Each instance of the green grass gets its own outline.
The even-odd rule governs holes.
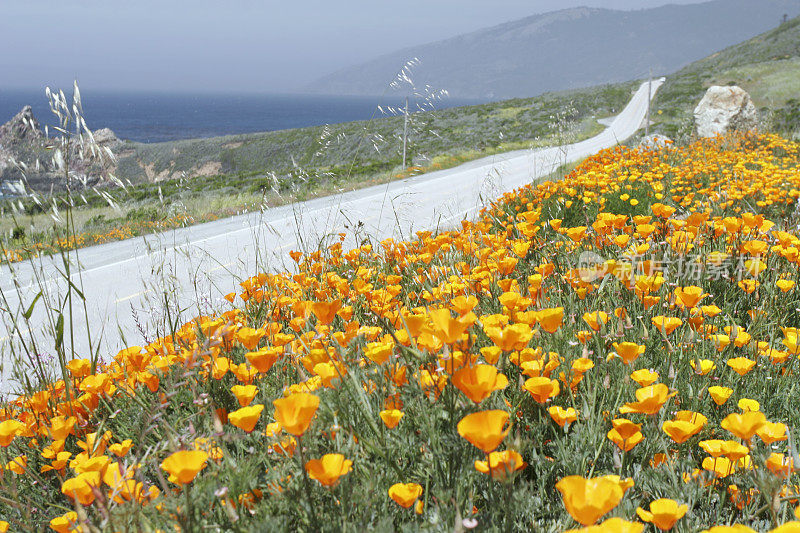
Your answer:
[[[719,77],[723,79],[736,80],[744,89],[748,91],[758,107],[777,107],[783,105],[789,100],[800,94],[800,57],[794,57],[789,59],[778,60],[732,68],[722,73]]]
[[[276,173],[280,179],[291,179],[291,172],[298,167],[309,169],[322,169],[338,175],[361,176],[391,170],[401,165],[403,117],[385,117],[367,121],[262,133],[152,144],[126,143],[119,158],[117,177],[134,182],[157,179],[200,176],[206,174],[201,170],[218,169],[217,173],[227,175]],[[554,114],[570,107],[567,118],[579,122],[594,115],[614,114],[627,103],[634,83],[626,83],[543,95],[539,97],[520,99],[413,114],[410,121],[409,152],[412,164],[428,161],[434,156],[453,155],[470,151],[481,152],[495,150],[507,143],[530,142],[550,135]]]
[[[402,169],[400,136],[403,118],[397,117],[314,128],[152,144],[125,143],[119,152],[116,176],[130,184],[124,189],[105,190],[114,198],[112,202],[91,191],[86,191],[73,213],[77,233],[88,234],[87,243],[103,238],[121,227],[136,226],[129,234],[138,235],[149,230],[150,224],[181,216],[191,223],[325,195],[341,190],[360,188],[419,173],[447,168],[478,158],[514,150],[564,143],[591,137],[604,129],[594,118],[615,113],[625,105],[635,84],[630,83],[486,104],[417,114],[412,117],[409,146],[411,169]],[[22,201],[22,211],[9,202],[0,205],[0,238],[6,248],[17,249],[49,243],[58,233],[58,223],[53,220],[47,202],[40,204],[30,199]],[[191,176],[199,168],[221,170],[221,174],[153,180],[166,171],[171,175]],[[68,201],[64,193],[48,198],[63,209]],[[377,139],[384,139],[378,151],[372,144]],[[560,121],[561,133],[555,125]]]
[[[692,112],[710,85],[739,85],[749,92],[765,120],[768,127],[789,135],[800,128],[800,122],[781,125],[773,122],[773,115],[781,116],[788,103],[800,88],[800,18],[795,18],[772,30],[690,64],[667,78],[666,82],[656,96],[654,107],[657,113],[654,117],[661,131],[670,137],[685,137],[691,135],[693,122]]]

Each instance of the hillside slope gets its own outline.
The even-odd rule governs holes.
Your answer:
[[[534,16],[432,43],[402,50],[331,74],[304,88],[310,92],[336,94],[381,94],[405,62],[416,57],[422,62],[414,71],[413,80],[419,85],[427,84],[448,90],[454,96],[500,98],[538,95],[542,92],[624,81],[644,77],[651,69],[656,75],[669,73],[692,61],[776,26],[784,14],[795,16],[800,14],[800,0],[715,0],[701,4],[671,5],[636,11],[622,11],[588,8],[576,8]]]
[[[741,86],[749,92],[769,127],[790,134],[800,128],[800,117],[797,112],[798,104],[796,99],[800,91],[800,17],[790,20],[776,28],[692,63],[670,76],[656,97],[655,108],[661,113],[656,116],[661,130],[668,135],[677,136],[690,133],[692,125],[692,111],[708,86],[735,84]]]

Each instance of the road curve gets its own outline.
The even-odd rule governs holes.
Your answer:
[[[288,268],[288,250],[311,250],[337,233],[346,231],[349,235],[346,245],[355,243],[359,235],[376,239],[408,237],[418,230],[451,227],[460,220],[473,216],[485,203],[507,192],[547,175],[565,163],[576,161],[629,138],[643,125],[649,100],[664,81],[655,79],[648,95],[648,82],[641,85],[623,111],[598,136],[567,146],[509,152],[484,158],[455,167],[384,184],[153,235],[86,248],[72,253],[82,285],[87,309],[73,315],[74,342],[66,341],[77,357],[89,356],[88,323],[94,352],[111,355],[126,345],[142,344],[165,333],[164,301],[180,308],[182,319],[213,312],[220,304],[222,295],[237,290],[239,280],[260,271],[275,271]],[[43,284],[51,295],[65,290],[57,271],[63,270],[60,258],[45,257],[0,268],[0,290],[15,313],[28,307]],[[0,368],[0,391],[7,391],[14,386],[8,382],[8,345],[18,334],[9,328],[7,313],[0,311],[0,354],[5,368]],[[43,297],[34,308],[30,323],[45,352],[53,345]]]

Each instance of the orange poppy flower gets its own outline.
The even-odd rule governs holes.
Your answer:
[[[14,439],[26,426],[18,420],[10,419],[0,422],[0,446],[4,447],[8,447]]]
[[[229,423],[247,432],[252,432],[259,419],[264,407],[265,406],[261,404],[244,407],[230,413],[229,412],[228,419]]]
[[[747,294],[751,294],[761,285],[757,280],[749,279],[744,279],[739,281],[738,281],[737,285]]]
[[[674,396],[677,392],[670,393],[668,387],[663,384],[657,384],[637,389],[636,394],[637,401],[627,403],[618,410],[622,413],[639,413],[651,415],[656,414],[670,397]]]
[[[432,332],[435,337],[447,344],[452,344],[459,340],[466,330],[478,319],[472,312],[466,314],[466,315],[453,318],[449,309],[439,309],[428,312],[433,324]]]
[[[474,366],[461,368],[453,374],[451,380],[453,384],[475,403],[479,403],[485,399],[495,390],[501,390],[508,386],[508,381],[505,375],[498,372],[497,368],[491,365],[487,365],[479,364]]]
[[[685,515],[688,510],[688,506],[684,504],[679,504],[673,500],[663,498],[652,501],[648,512],[640,507],[636,509],[637,514],[642,521],[651,523],[658,528],[664,531],[672,529],[677,521]]]
[[[413,506],[415,502],[419,499],[423,492],[423,487],[416,483],[396,483],[389,488],[388,493],[391,499],[404,508],[409,508]]]
[[[694,359],[690,359],[690,365],[693,369],[697,375],[705,375],[716,369],[716,364],[712,360],[706,359],[701,359],[697,361]]]
[[[258,388],[254,385],[235,385],[231,387],[231,391],[237,399],[238,402],[241,407],[245,407],[251,403],[258,391]]]
[[[570,407],[566,409],[559,406],[552,406],[548,408],[548,412],[551,417],[558,425],[563,427],[566,424],[576,422],[578,413],[574,408]]]
[[[618,517],[614,517],[605,520],[599,524],[578,529],[574,529],[566,530],[565,533],[642,533],[644,528],[644,524],[637,522],[630,522]]]
[[[557,307],[555,308],[543,309],[537,312],[537,320],[542,329],[549,333],[555,333],[561,326],[563,322],[563,317],[564,307]]]
[[[523,297],[520,293],[511,291],[513,292],[505,292],[498,297],[498,301],[502,304],[507,314],[522,311],[532,304],[532,300],[531,299]]]
[[[701,287],[693,286],[688,286],[686,287],[679,287],[674,290],[674,293],[676,297],[676,302],[679,306],[691,309],[695,308],[703,298],[709,295],[704,293]]]
[[[18,475],[23,475],[27,466],[28,461],[26,455],[22,455],[14,458],[7,463],[5,467],[8,470]]]
[[[567,229],[566,232],[567,235],[573,242],[578,243],[585,238],[586,234],[587,228],[586,226],[580,226]]]
[[[726,364],[738,374],[743,376],[750,372],[756,364],[756,362],[745,357],[737,357],[727,361]]]
[[[723,454],[723,446],[725,441],[718,439],[710,439],[708,440],[704,440],[699,442],[699,447],[708,453],[713,457],[721,457]]]
[[[388,409],[380,411],[379,415],[381,419],[388,429],[392,429],[397,426],[404,415],[404,413],[397,409]]]
[[[486,347],[480,348],[480,352],[484,359],[486,363],[491,365],[495,365],[499,359],[499,357],[502,353],[502,349],[497,346],[490,346]]]
[[[517,471],[525,468],[527,464],[519,453],[513,450],[506,450],[501,452],[496,451],[489,453],[487,461],[475,461],[474,466],[477,471],[485,474],[489,474],[492,479],[503,481],[512,474]]]
[[[381,365],[387,361],[392,354],[394,347],[393,342],[376,341],[368,343],[365,347],[364,352],[365,356],[376,364]]]
[[[255,329],[247,327],[243,327],[236,332],[235,339],[247,349],[251,351],[256,349],[260,341],[266,334],[265,330],[261,329]]]
[[[52,519],[49,523],[50,528],[58,533],[69,533],[77,530],[75,526],[78,526],[78,514],[74,511],[70,511],[62,515]]]
[[[595,331],[599,331],[601,327],[607,323],[609,317],[607,313],[603,311],[596,311],[594,312],[588,312],[583,315],[583,320],[588,324],[591,329]]]
[[[723,405],[729,398],[733,394],[733,389],[727,387],[717,386],[713,386],[708,388],[709,394],[717,405]]]
[[[533,377],[526,380],[522,388],[528,392],[537,402],[544,403],[559,394],[560,390],[559,382],[543,376],[538,377]]]
[[[661,331],[668,335],[672,333],[676,329],[684,323],[680,318],[674,317],[657,316],[652,318],[652,323]]]
[[[618,343],[614,342],[613,346],[617,355],[622,359],[624,363],[628,365],[634,362],[645,350],[645,346],[630,342],[626,342]]]
[[[758,401],[753,399],[746,398],[742,398],[736,403],[742,412],[749,411],[760,411],[760,405]]]
[[[67,479],[61,484],[61,492],[66,496],[76,501],[85,506],[90,505],[95,499],[95,490],[101,486],[101,473],[97,471],[88,471]]]
[[[91,359],[75,359],[70,361],[67,365],[68,368],[73,377],[78,379],[83,378],[89,375],[91,371]]]
[[[641,387],[645,387],[651,385],[656,382],[659,378],[659,373],[648,369],[641,369],[635,371],[631,373],[630,377],[634,381]]]
[[[748,456],[750,451],[748,447],[736,441],[728,440],[721,443],[719,451],[730,461],[735,463],[741,459]]]
[[[291,394],[287,397],[272,401],[275,407],[275,418],[284,430],[296,436],[302,436],[308,428],[314,416],[319,405],[319,397],[315,395],[303,392]]]
[[[284,352],[283,347],[272,347],[268,346],[256,351],[249,352],[245,354],[245,357],[250,364],[260,373],[267,373]]]
[[[774,452],[766,459],[766,466],[773,474],[782,479],[786,479],[796,470],[793,459],[791,457],[787,457],[781,453]]]
[[[787,430],[788,430],[786,425],[782,423],[765,422],[756,432],[759,437],[765,444],[769,445],[775,442],[788,440]]]
[[[484,330],[487,335],[497,347],[507,352],[515,350],[520,350],[525,348],[533,335],[530,325],[519,323],[518,324],[508,325],[502,328],[486,326]]]
[[[800,332],[795,328],[784,328],[783,334],[785,338],[781,341],[787,348],[789,353],[795,355],[800,354]]]
[[[462,295],[452,299],[450,303],[451,303],[451,307],[459,316],[463,316],[473,310],[478,303],[478,299],[474,295],[466,296]]]
[[[342,299],[338,299],[330,302],[326,301],[317,301],[311,303],[311,310],[316,317],[317,317],[318,323],[325,325],[331,324],[336,316],[336,314],[342,307]]]
[[[624,495],[624,489],[616,476],[606,476],[587,479],[580,476],[574,475],[563,478],[556,484],[556,488],[561,492],[565,507],[569,514],[578,522],[585,526],[589,526],[596,523],[598,519],[616,507]]]
[[[169,481],[178,484],[184,485],[193,481],[198,473],[207,466],[208,454],[200,450],[184,451],[176,452],[167,457],[161,464],[161,468],[169,474]]]
[[[716,478],[725,478],[734,472],[736,468],[736,464],[725,457],[714,458],[712,457],[708,457],[703,460],[701,465],[703,469],[713,473]]]
[[[675,442],[679,444],[684,442],[701,431],[708,420],[704,415],[690,411],[679,411],[673,420],[665,421],[662,425],[662,430]]]
[[[749,411],[744,413],[734,413],[725,417],[720,424],[722,428],[727,430],[741,439],[748,442],[767,421],[765,415],[759,411]]]
[[[632,422],[626,419],[614,419],[612,422],[613,428],[607,434],[607,438],[613,442],[624,452],[629,451],[644,439],[643,434],[641,432],[641,425]]]
[[[211,374],[213,379],[220,380],[230,369],[230,359],[223,357],[218,357],[213,360],[211,367]]]
[[[346,459],[342,454],[326,454],[319,459],[313,459],[306,462],[305,469],[311,479],[317,480],[322,485],[328,487],[336,485],[341,477],[352,471],[352,461]]]
[[[498,447],[510,430],[506,425],[510,417],[508,412],[500,410],[488,410],[470,414],[461,419],[457,426],[458,433],[469,442],[486,453],[493,451]]]
[[[109,451],[118,457],[124,457],[129,452],[133,445],[133,441],[130,439],[126,439],[120,443],[111,444],[108,448]]]

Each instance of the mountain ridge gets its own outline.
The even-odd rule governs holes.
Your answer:
[[[651,66],[654,74],[668,74],[693,61],[777,26],[782,15],[800,16],[800,0],[713,0],[705,3],[680,5],[671,4],[654,8],[626,11],[589,7],[577,7],[535,15],[421,45],[404,48],[363,63],[338,70],[321,78],[302,90],[313,93],[373,95],[382,94],[403,65],[415,56],[422,62],[411,75],[418,86],[428,84],[437,89],[446,89],[452,96],[494,99],[531,96],[546,92],[646,77]],[[564,63],[569,65],[569,73],[563,74]]]

